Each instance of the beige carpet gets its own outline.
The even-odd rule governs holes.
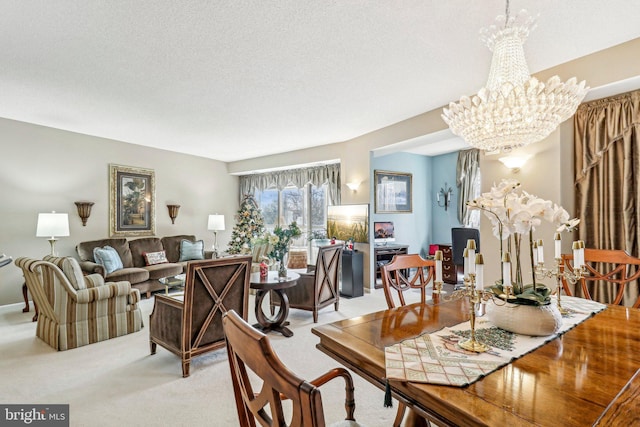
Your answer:
[[[67,351],[57,352],[35,337],[35,323],[30,322],[34,311],[22,313],[23,305],[0,306],[0,376],[2,380],[0,402],[20,404],[50,403],[70,404],[70,426],[234,426],[238,424],[226,353],[224,349],[198,358],[192,362],[190,378],[182,379],[180,358],[158,346],[157,355],[150,356],[148,337],[148,320],[153,304],[153,298],[141,302],[145,328],[137,333]],[[300,375],[308,379],[314,378],[339,364],[315,348],[318,338],[309,331],[313,325],[311,312],[291,309],[289,317],[294,336],[288,339],[274,333],[268,334],[274,347],[285,364]],[[382,392],[353,373],[356,390],[356,420],[368,426],[390,426],[397,408],[384,408]],[[382,289],[358,298],[341,299],[339,312],[335,312],[332,305],[320,311],[319,324],[353,317],[386,308]],[[343,418],[344,383],[337,381],[322,387],[326,421],[333,422]],[[255,322],[252,309],[250,321]]]

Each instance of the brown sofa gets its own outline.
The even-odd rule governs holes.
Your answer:
[[[151,293],[165,288],[158,279],[183,273],[186,269],[187,261],[179,262],[180,254],[180,242],[184,239],[195,242],[196,238],[192,235],[179,235],[160,238],[156,237],[148,237],[129,240],[125,238],[110,238],[79,243],[76,248],[82,270],[88,274],[99,273],[108,281],[127,281],[143,295],[150,297]],[[123,268],[106,275],[103,266],[95,262],[93,252],[95,247],[111,246],[117,251],[123,264]],[[157,252],[165,250],[168,263],[146,265],[144,252]],[[204,258],[208,259],[212,258],[213,251],[205,251]]]

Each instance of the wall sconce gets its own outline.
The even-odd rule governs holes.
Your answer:
[[[526,163],[531,156],[529,155],[509,155],[511,156],[502,157],[498,159],[501,162],[514,173],[519,172],[520,168]]]
[[[346,183],[347,187],[354,192],[356,192],[359,187],[360,183],[361,182],[348,182],[350,183]]]
[[[82,226],[86,226],[87,221],[90,216],[91,212],[91,209],[94,204],[94,202],[81,201],[74,202],[77,207],[77,210],[78,214],[82,221]]]
[[[169,215],[173,224],[175,224],[175,219],[177,218],[180,205],[168,204],[167,206]]]
[[[445,211],[447,210],[451,202],[453,196],[452,189],[449,185],[449,188],[446,182],[443,188],[441,188],[437,194],[437,200],[438,206],[443,207],[444,207]],[[444,189],[447,188],[446,190]]]

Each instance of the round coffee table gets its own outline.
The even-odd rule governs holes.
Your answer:
[[[287,277],[279,279],[277,271],[269,271],[267,278],[261,278],[259,272],[251,273],[250,284],[250,288],[257,290],[255,302],[255,313],[258,324],[252,325],[265,333],[272,331],[280,332],[286,337],[293,337],[293,332],[285,326],[289,324],[286,320],[289,310],[289,301],[285,289],[295,286],[299,278],[299,274],[291,271],[287,272]],[[280,298],[279,310],[276,317],[272,319],[265,314],[262,308],[263,301],[271,292]]]

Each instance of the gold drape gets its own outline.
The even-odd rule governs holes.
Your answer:
[[[574,117],[574,147],[576,198],[577,215],[581,220],[579,236],[588,248],[607,249],[622,249],[634,256],[639,257],[638,237],[640,230],[640,90],[581,104]],[[591,290],[594,299],[604,302],[610,302],[613,298],[613,292],[595,284]],[[624,305],[632,305],[638,297],[638,283],[629,287],[623,301]]]

